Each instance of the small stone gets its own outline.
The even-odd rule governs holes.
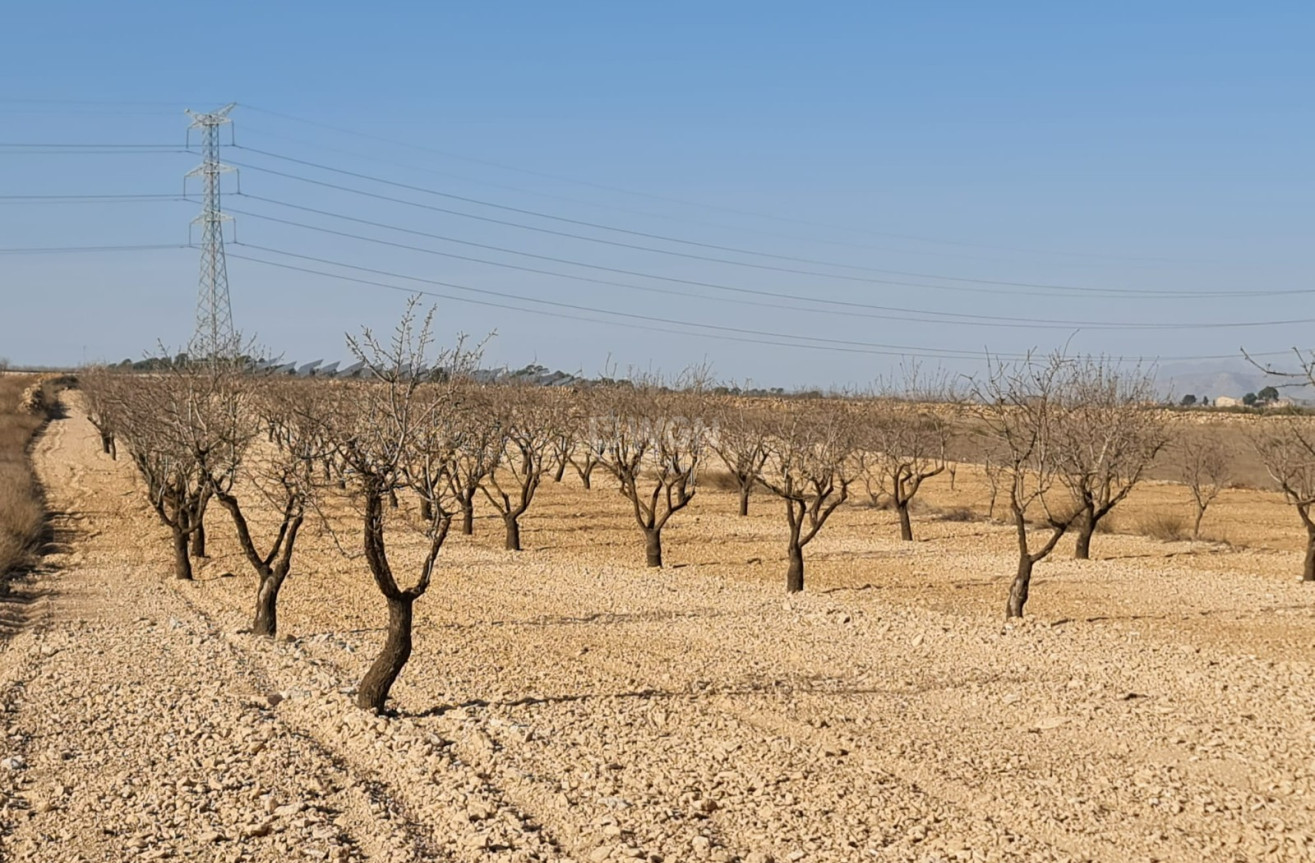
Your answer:
[[[16,755],[0,759],[0,767],[10,770],[23,770],[27,768],[27,763],[22,756]]]

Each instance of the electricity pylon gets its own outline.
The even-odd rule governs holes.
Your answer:
[[[203,163],[186,174],[185,179],[200,176],[203,181],[203,210],[191,223],[200,224],[202,232],[200,274],[195,330],[187,351],[191,358],[214,361],[235,358],[239,347],[233,325],[224,247],[223,224],[232,218],[221,211],[221,174],[235,170],[220,161],[219,127],[232,122],[228,115],[236,104],[231,103],[216,111],[208,113],[186,112],[193,122],[188,128],[188,143],[190,147],[190,130],[201,129]]]

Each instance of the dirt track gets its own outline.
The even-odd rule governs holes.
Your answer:
[[[784,597],[780,514],[760,498],[749,520],[734,518],[732,496],[706,491],[664,536],[669,569],[646,572],[638,533],[610,488],[549,487],[526,519],[526,553],[501,552],[496,522],[481,519],[476,538],[454,537],[442,554],[439,581],[417,607],[417,650],[394,692],[398,719],[373,719],[352,708],[347,694],[381,637],[382,605],[359,561],[346,560],[313,531],[299,554],[279,617],[291,640],[270,644],[243,634],[253,587],[218,512],[211,518],[211,557],[193,585],[169,581],[168,545],[134,489],[130,467],[98,455],[91,427],[78,413],[52,424],[36,453],[55,510],[62,552],[22,588],[32,602],[9,606],[26,622],[0,651],[5,752],[27,766],[0,769],[8,859],[389,860],[1207,860],[1315,860],[1315,683],[1308,660],[1315,631],[1315,592],[1293,582],[1295,553],[1098,535],[1093,563],[1058,560],[1040,567],[1030,622],[1002,631],[1000,620],[1011,535],[988,523],[919,522],[923,543],[898,543],[888,514],[847,507],[809,549],[809,594]],[[980,505],[982,491],[960,472],[958,492],[932,489],[941,504]],[[1173,489],[1148,488],[1140,506],[1158,506]],[[1279,506],[1254,492],[1239,508]]]

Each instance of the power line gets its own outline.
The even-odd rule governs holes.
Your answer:
[[[61,204],[155,202],[162,201],[185,202],[191,199],[177,194],[102,194],[98,195],[0,195],[0,203],[46,203]]]
[[[1093,253],[1021,248],[955,240],[948,240],[909,234],[875,231],[723,206],[628,189],[552,173],[533,170],[494,161],[466,156],[435,148],[344,128],[244,103],[244,107],[248,110],[321,129],[465,162],[621,194],[690,207],[834,231],[842,231],[931,244],[987,249],[1020,253],[1086,258],[1151,262],[1174,262],[1170,259],[1155,257],[1123,256]]]
[[[763,343],[789,347],[817,347],[834,346],[838,349],[850,350],[862,348],[859,352],[909,356],[911,351],[922,351],[922,356],[946,358],[979,357],[981,353],[952,349],[919,348],[771,332],[678,320],[529,297],[355,265],[244,243],[235,245],[264,252],[362,272],[516,301],[534,303],[581,312],[603,314],[638,321],[696,328],[715,331],[719,338],[743,339],[738,336],[747,335],[783,340],[790,339],[805,343],[777,341]],[[543,311],[406,288],[237,254],[232,254],[235,258],[342,280],[453,300],[535,313],[562,315]],[[698,333],[681,332],[682,335],[698,335]],[[616,324],[610,321],[598,321],[593,322]]]
[[[177,149],[177,144],[145,143],[95,143],[79,142],[75,143],[29,142],[0,142],[0,147],[13,148],[52,148],[76,150],[93,148],[100,149],[132,148],[137,149]]]
[[[478,199],[335,167],[259,149],[237,145],[239,149],[262,156],[332,173],[442,198],[563,223],[699,248],[783,261],[913,278],[956,282],[962,284],[1033,289],[1028,295],[1048,296],[1055,291],[1071,293],[1153,299],[1180,299],[1201,295],[1225,297],[1261,295],[1257,292],[1228,291],[1220,292],[1153,290],[1081,286],[967,277],[880,268],[740,248],[617,227]],[[245,168],[319,186],[471,219],[572,239],[693,260],[762,270],[864,283],[907,285],[931,289],[996,294],[1000,290],[976,290],[955,286],[902,282],[733,260],[594,237],[427,205],[330,183],[255,165],[240,164]]]
[[[491,296],[570,309],[587,313],[613,315],[631,320],[612,321],[541,309],[536,309],[406,287],[233,253],[230,257],[264,265],[343,281],[471,304],[567,319],[689,336],[699,336],[707,334],[650,326],[654,322],[680,326],[717,330],[717,339],[785,347],[800,347],[837,352],[920,357],[932,359],[963,359],[984,357],[987,352],[891,345],[823,339],[740,328],[731,328],[614,311],[587,306],[562,303],[466,286],[459,284],[367,267],[250,244],[234,243],[242,247],[310,262],[423,284],[460,290],[483,296]],[[1140,357],[1119,358],[1119,362],[1170,361],[1205,361],[1237,358],[1237,354],[1174,356],[1160,358]],[[1012,360],[1025,358],[1025,354],[990,354],[994,357]],[[1251,355],[1254,356],[1287,356],[1286,350]],[[807,344],[809,338],[824,344]]]
[[[809,297],[652,274],[592,264],[463,240],[268,199],[263,199],[275,204],[368,226],[530,258],[651,279],[750,295],[792,300],[882,313],[882,319],[944,324],[1053,329],[1116,329],[1139,330],[1269,327],[1287,324],[1315,323],[1315,319],[1301,320],[1212,323],[1162,323],[1040,319],[929,310]],[[446,252],[424,247],[366,236],[235,208],[233,213],[288,226],[364,242],[460,260],[566,278],[577,278],[571,275]],[[605,284],[637,290],[652,290],[625,283],[606,281]]]
[[[0,248],[0,254],[15,254],[80,253],[89,253],[131,251],[135,252],[142,251],[171,250],[196,248],[190,244],[147,244],[145,245],[113,245],[91,246],[36,247]]]

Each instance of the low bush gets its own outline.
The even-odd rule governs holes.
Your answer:
[[[46,412],[54,402],[56,386],[45,387],[35,377],[3,375],[0,379],[0,577],[27,562],[36,548],[43,530],[44,514],[38,487],[29,463],[27,449],[32,437],[46,419]]]
[[[1142,516],[1137,523],[1137,532],[1143,535],[1166,542],[1184,540],[1190,538],[1190,531],[1187,519],[1183,516],[1177,513],[1169,511],[1159,511]]]

